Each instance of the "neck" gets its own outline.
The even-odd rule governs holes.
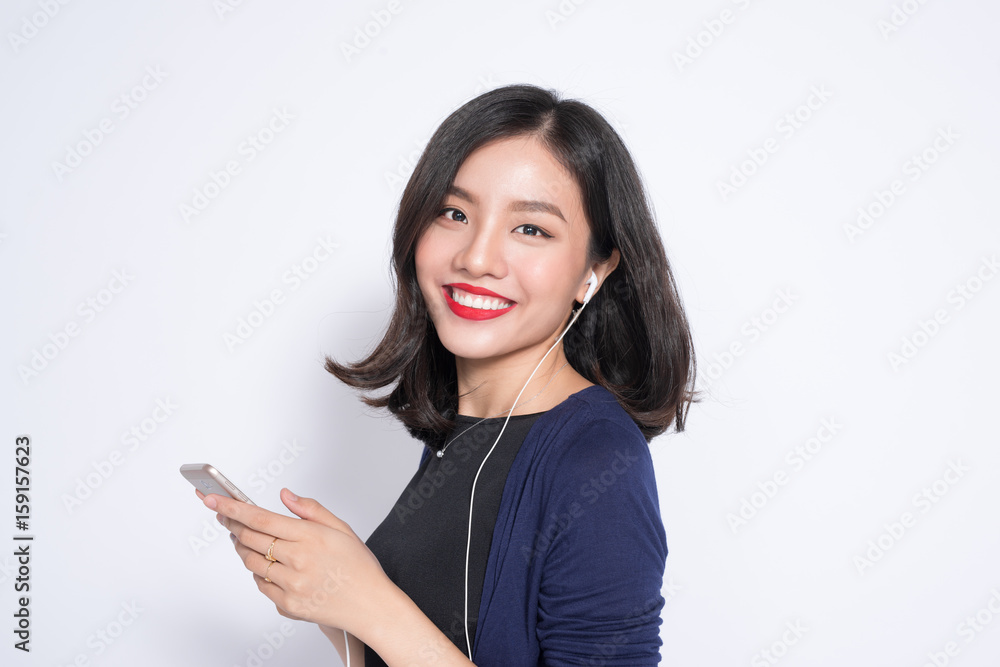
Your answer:
[[[538,363],[538,356],[525,356],[515,359],[485,361],[456,358],[459,394],[459,414],[480,418],[506,416],[516,399],[518,404],[511,413],[512,416],[543,412],[562,402],[567,396],[591,384],[569,366],[560,342],[547,356],[526,387],[525,383]]]

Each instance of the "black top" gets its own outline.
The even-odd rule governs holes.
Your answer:
[[[443,458],[432,452],[413,476],[387,517],[375,530],[366,542],[386,573],[463,653],[467,654],[464,624],[465,568],[470,496],[477,471],[499,435],[506,416],[486,419],[457,415],[455,431],[447,438]],[[541,413],[510,416],[501,439],[484,465],[476,483],[471,542],[469,549],[469,584],[468,617],[470,644],[474,641],[486,566],[504,485],[511,465],[529,430]],[[370,648],[365,649],[365,667],[386,666],[385,662]]]

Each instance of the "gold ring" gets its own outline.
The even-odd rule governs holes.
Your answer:
[[[277,539],[276,537],[270,545],[267,551],[266,558],[268,561],[275,562],[278,560],[272,556],[272,551],[275,543]]]
[[[268,565],[267,570],[266,568],[264,580],[268,583],[272,583],[268,576],[269,571],[270,567],[277,561],[270,561]]]

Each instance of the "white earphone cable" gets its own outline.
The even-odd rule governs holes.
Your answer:
[[[514,401],[514,404],[508,412],[497,439],[488,451],[478,469],[473,482],[470,498],[469,518],[467,532],[467,544],[465,566],[464,589],[464,626],[468,658],[472,660],[471,641],[469,634],[468,619],[469,558],[471,545],[471,535],[474,497],[476,484],[482,468],[501,438],[514,408],[532,378],[545,359],[575,322],[588,302],[596,287],[596,275],[592,273],[592,281],[588,281],[591,285],[581,305],[563,331],[538,363]]]

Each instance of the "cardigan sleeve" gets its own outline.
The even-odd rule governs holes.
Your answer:
[[[667,547],[660,514],[653,467],[647,443],[635,425],[599,418],[577,431],[571,445],[561,448],[553,467],[552,489],[536,541],[536,556],[543,558],[539,592],[536,630],[541,652],[539,665],[658,665],[660,658],[660,612],[664,603],[661,591]]]

